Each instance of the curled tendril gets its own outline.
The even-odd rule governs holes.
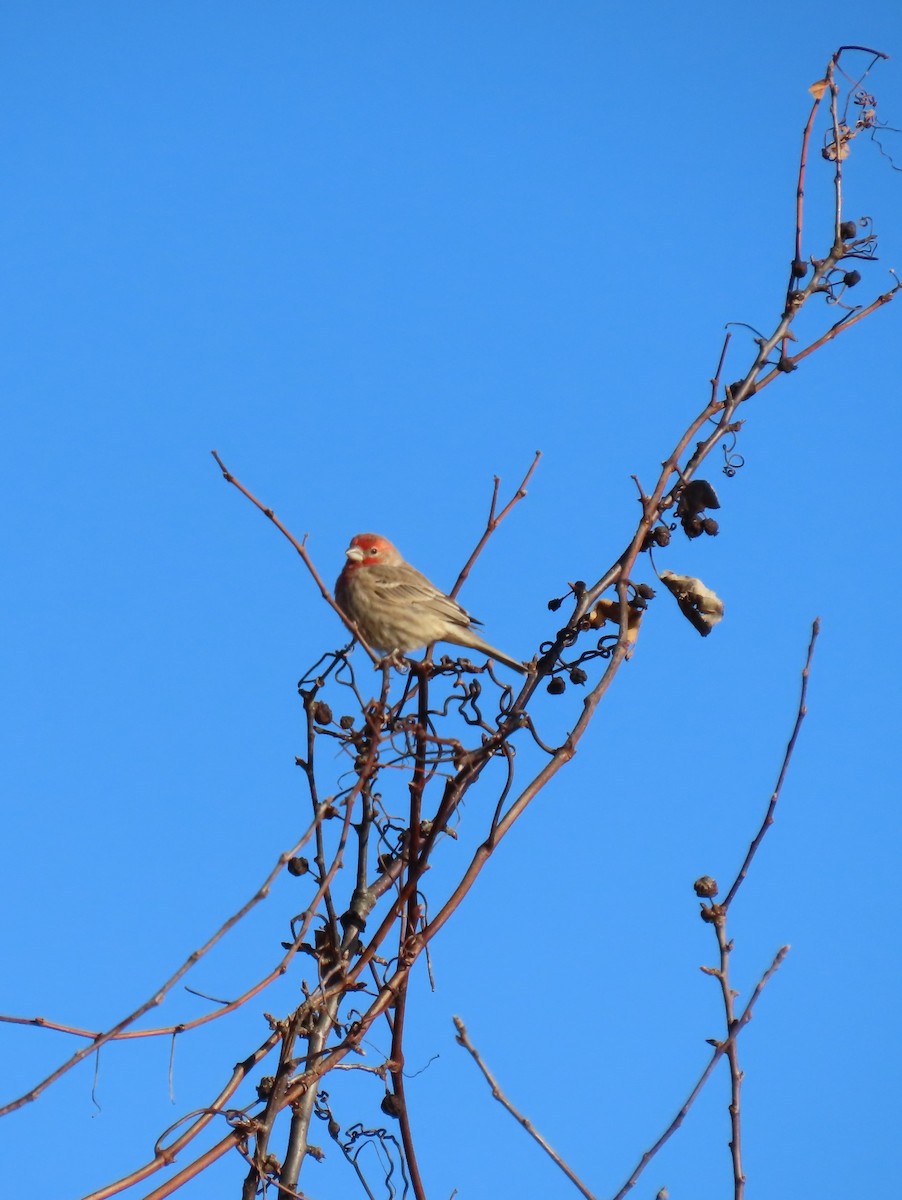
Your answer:
[[[559,656],[553,666],[545,672],[545,677],[550,678],[557,676],[569,675],[573,670],[597,659],[605,660],[609,659],[620,639],[619,633],[599,636],[595,647],[584,651],[574,660],[570,661]],[[552,640],[541,645],[540,654],[549,656],[555,644]],[[588,618],[580,623],[580,632],[590,628]],[[570,644],[576,640],[576,633],[570,640]]]
[[[352,646],[353,641],[341,650],[323,654],[319,660],[312,666],[298,682],[299,691],[306,686],[311,686],[315,689],[321,688],[328,677],[334,673],[337,669],[346,664],[346,657]],[[325,663],[325,669],[320,669]]]
[[[737,435],[734,431],[731,435],[732,439],[730,443],[725,442],[722,447],[724,458],[723,472],[728,478],[732,478],[736,475],[737,471],[743,467],[745,462],[744,458],[741,454],[735,453],[735,448],[738,440]]]

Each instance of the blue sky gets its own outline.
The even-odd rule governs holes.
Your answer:
[[[619,7],[596,4],[12,3],[0,17],[6,182],[2,196],[6,515],[3,940],[2,1012],[101,1027],[132,1009],[249,894],[306,823],[297,678],[343,635],[286,542],[217,474],[211,448],[299,535],[330,582],[355,531],[381,530],[436,582],[449,587],[481,531],[495,474],[512,490],[541,448],[529,496],[498,532],[462,595],[496,644],[527,658],[557,627],[545,604],[574,578],[594,578],[622,550],[637,515],[632,472],[646,484],[708,392],[727,320],[768,329],[779,313],[792,246],[796,159],[812,83],[839,42],[869,44],[893,56],[869,78],[883,120],[902,129],[902,16],[893,0],[857,12],[840,3]],[[898,990],[898,555],[894,525],[900,440],[897,300],[750,403],[740,448],[747,464],[731,482],[709,468],[721,497],[720,537],[675,544],[660,566],[700,575],[726,599],[726,620],[704,643],[663,596],[576,759],[535,804],[433,948],[436,994],[418,981],[408,1084],[431,1195],[553,1197],[575,1194],[494,1102],[452,1036],[457,1012],[511,1094],[600,1196],[614,1192],[681,1103],[721,1028],[715,984],[697,970],[715,954],[690,886],[701,872],[729,881],[762,817],[792,723],[811,618],[823,618],[806,723],[775,825],[731,916],[736,980],[744,999],[781,944],[793,947],[742,1039],[749,1196],[868,1195],[893,1190],[899,1044],[886,1010]],[[104,1050],[94,1105],[90,1064],[0,1124],[0,1148],[77,1198],[140,1163],[164,1127],[214,1096],[231,1064],[265,1036],[261,1011],[286,1012],[298,994],[296,977],[244,1012],[179,1043],[170,1101],[167,1044],[138,1042]],[[635,1194],[713,1199],[729,1189],[726,1077],[719,1075]],[[902,173],[861,143],[848,164],[846,217],[872,216],[881,248],[854,298],[863,302],[892,285],[886,268],[902,266]],[[197,971],[194,987],[234,995],[276,961],[288,917],[304,905],[299,881],[281,881],[268,903]],[[73,1049],[62,1035],[3,1025],[4,1100],[25,1090]],[[829,169],[813,156],[808,254],[827,252]],[[355,1194],[335,1155],[303,1180],[312,1196]],[[575,691],[537,706],[549,734],[566,732],[580,708]],[[237,1194],[241,1165],[231,1160],[185,1195]],[[198,1015],[203,1002],[178,991],[158,1015],[166,1024]],[[752,352],[737,329],[725,378],[742,376]],[[823,309],[805,318],[802,342],[835,318]],[[902,134],[884,140],[902,167]]]

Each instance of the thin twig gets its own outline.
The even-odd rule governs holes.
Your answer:
[[[220,926],[218,930],[198,949],[194,951],[174,973],[160,985],[154,994],[131,1013],[94,1039],[91,1045],[82,1048],[26,1093],[0,1108],[0,1118],[32,1101],[54,1082],[101,1046],[115,1039],[129,1026],[150,1010],[162,1003],[167,993],[249,912],[268,896],[273,882],[287,864],[290,858],[294,857],[314,833],[315,821],[293,847],[282,854],[254,895]]]
[[[375,663],[380,663],[380,658],[361,635],[355,623],[344,614],[320,576],[306,548],[306,534],[299,541],[275,514],[274,510],[265,505],[236,477],[227,468],[216,450],[212,450],[211,454],[220,468],[226,482],[234,486],[264,514],[283,535],[295,549],[317,586],[322,597],[337,614],[345,626],[358,640]]]
[[[493,1097],[514,1117],[582,1194],[588,1200],[596,1200],[594,1195],[547,1140],[535,1127],[530,1120],[519,1111],[506,1096],[470,1039],[464,1023],[460,1017],[454,1015],[453,1020],[457,1033],[456,1039],[471,1055],[491,1088]]]
[[[279,1033],[273,1033],[252,1055],[236,1065],[228,1082],[212,1103],[204,1109],[183,1116],[160,1135],[154,1147],[154,1158],[123,1177],[85,1196],[82,1200],[107,1200],[147,1178],[164,1167],[171,1165],[180,1153],[215,1117],[223,1114],[228,1101],[254,1067],[267,1056],[279,1041]],[[163,1139],[177,1127],[193,1116],[198,1116],[197,1120],[179,1137],[169,1145],[163,1146]]]
[[[694,1087],[673,1120],[658,1139],[643,1155],[630,1177],[611,1200],[622,1200],[634,1186],[649,1163],[680,1126],[706,1083],[718,1061],[727,1051],[751,1018],[754,1007],[764,987],[783,962],[789,951],[790,946],[784,946],[778,952],[771,965],[760,979],[742,1013],[735,1023],[724,1042],[719,1043]]]
[[[820,619],[814,619],[805,662],[802,672],[799,703],[795,723],[784,756],[775,787],[770,799],[762,824],[751,844],[741,867],[726,897],[721,906],[724,910],[728,909],[747,874],[752,861],[768,829],[774,820],[774,814],[802,724],[807,713],[807,690],[815,644],[820,631]]]
[[[851,315],[838,322],[803,349],[787,358],[788,363],[796,365],[829,342],[867,317],[884,305],[892,301],[902,287],[902,282],[897,282],[893,288],[877,297],[870,303]],[[756,395],[778,378],[785,378],[785,373],[775,368],[759,379],[756,385]]]
[[[538,465],[542,452],[536,451],[534,459],[513,496],[501,511],[496,515],[497,498],[501,480],[495,476],[489,514],[485,529],[478,542],[458,576],[449,595],[456,597],[467,578],[473,565],[481,553],[496,528],[505,518],[517,503],[527,495],[527,486]]]

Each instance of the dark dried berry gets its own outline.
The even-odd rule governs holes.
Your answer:
[[[853,221],[843,221],[840,225],[840,236],[844,241],[849,240],[855,237],[857,230],[857,224]]]
[[[562,598],[558,598],[549,600],[547,604],[548,610],[554,612],[559,610],[563,602]]]
[[[401,1103],[398,1097],[394,1094],[387,1091],[380,1105],[382,1111],[387,1115],[399,1120],[401,1113]]]
[[[793,261],[791,268],[791,273],[793,278],[800,279],[804,278],[808,270],[808,264],[803,260],[797,259]]]
[[[569,677],[571,682],[575,685],[580,685],[585,683],[588,677],[586,671],[579,667],[575,667],[571,669]]]
[[[317,701],[313,707],[313,718],[317,723],[325,725],[332,723],[332,711],[329,705],[322,701]]]
[[[349,715],[344,715],[340,718],[339,725],[344,730],[348,730],[353,728],[354,722],[353,716]]]
[[[717,894],[718,886],[715,880],[711,876],[704,875],[695,881],[694,886],[695,893],[700,897],[708,898],[712,898]]]
[[[664,526],[658,526],[654,531],[654,540],[659,547],[666,547],[671,542],[671,533],[670,529]]]
[[[636,586],[636,592],[639,597],[647,600],[655,597],[656,593],[654,589],[649,584],[641,583]]]
[[[848,287],[852,287],[861,281],[861,273],[857,270],[853,270],[846,273],[843,278],[844,284]]]
[[[745,400],[749,398],[756,392],[757,388],[754,382],[747,384],[745,380],[740,380],[726,386],[726,396],[729,401],[735,402],[741,394]]]
[[[719,526],[717,521],[712,518],[708,517],[703,520],[702,525],[704,533],[710,536],[716,536],[719,531]]]
[[[701,519],[697,516],[684,516],[681,523],[686,536],[691,539],[701,536],[703,528]]]
[[[309,869],[309,861],[304,857],[296,857],[290,858],[287,864],[288,873],[294,876],[301,876],[307,873]]]
[[[739,395],[744,386],[745,382],[744,380],[738,380],[726,386],[725,391],[727,399],[732,400]]]
[[[547,693],[554,695],[562,694],[566,688],[566,684],[564,680],[561,676],[556,676],[549,681],[547,688]]]

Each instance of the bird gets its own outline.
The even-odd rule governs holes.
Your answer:
[[[404,559],[395,546],[384,536],[374,533],[360,533],[353,537],[346,551],[347,560],[336,582],[335,599],[342,612],[356,625],[363,639],[374,649],[396,661],[410,650],[441,641],[479,651],[521,673],[527,672],[524,663],[498,650],[483,639],[473,626],[478,624],[456,600],[443,592]]]

